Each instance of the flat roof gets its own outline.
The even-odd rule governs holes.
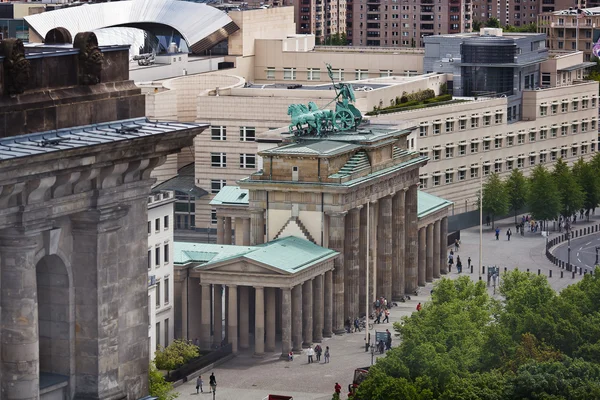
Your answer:
[[[584,63],[580,63],[563,68],[556,69],[559,71],[565,71],[569,72],[570,71],[574,71],[580,69],[592,67],[596,65],[596,62],[582,62]]]
[[[29,134],[8,137],[0,139],[0,161],[87,147],[129,140],[207,126],[205,124],[174,122],[153,122],[143,117],[124,120],[108,122]]]
[[[261,89],[275,89],[298,90],[307,90],[334,91],[333,84],[315,85],[293,84],[284,84],[280,83],[266,84],[252,84],[248,83],[244,88]],[[394,85],[391,83],[365,83],[358,81],[348,81],[344,83],[351,83],[355,92],[375,90],[376,89],[388,87]]]

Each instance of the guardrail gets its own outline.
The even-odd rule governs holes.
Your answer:
[[[559,236],[547,241],[546,248],[546,256],[550,262],[564,270],[575,273],[579,272],[580,275],[588,273],[588,270],[576,266],[558,258],[551,253],[550,249],[555,246],[568,240],[568,233],[561,233]],[[577,229],[571,229],[571,239],[589,235],[600,231],[600,223],[597,224]]]

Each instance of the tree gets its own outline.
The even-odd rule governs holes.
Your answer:
[[[600,176],[591,163],[585,163],[581,157],[573,166],[572,172],[576,180],[584,192],[584,200],[583,207],[586,211],[587,218],[589,222],[589,212],[600,204]]]
[[[336,33],[326,38],[322,45],[335,46],[346,46],[347,44],[347,38],[345,33]]]
[[[482,26],[482,22],[477,20],[475,20],[473,21],[472,30],[475,32],[479,32]]]
[[[565,217],[569,217],[581,210],[584,204],[585,199],[585,195],[581,187],[575,178],[572,172],[565,162],[560,157],[555,165],[552,174],[559,192],[561,207],[560,213]]]
[[[537,33],[537,24],[533,23],[528,24],[524,25],[518,27],[507,25],[503,27],[503,30],[507,32],[514,32],[533,33]]]
[[[154,363],[151,363],[150,365],[148,377],[149,377],[149,395],[154,397],[158,397],[158,400],[172,400],[178,397],[180,393],[172,392],[173,386],[171,382],[167,382],[163,374],[159,371],[157,369]]]
[[[515,219],[515,224],[517,221],[517,212],[526,206],[527,200],[527,180],[519,169],[513,169],[505,184],[508,197],[509,206],[510,210],[514,211]]]
[[[501,28],[500,22],[497,18],[493,17],[492,17],[488,19],[485,24],[485,27],[492,28]]]
[[[555,219],[559,213],[561,208],[560,195],[555,182],[551,174],[540,164],[535,167],[529,179],[527,201],[528,207],[534,219],[539,220]]]
[[[487,181],[483,186],[483,211],[492,215],[492,230],[494,227],[494,217],[505,215],[509,209],[509,198],[504,184],[497,173],[491,173]]]

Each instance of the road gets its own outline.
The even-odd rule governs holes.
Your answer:
[[[574,239],[571,240],[571,264],[589,270],[593,269],[596,262],[596,247],[600,247],[600,235],[592,235]],[[568,244],[566,241],[557,247],[553,252],[554,255],[565,262],[568,260]]]

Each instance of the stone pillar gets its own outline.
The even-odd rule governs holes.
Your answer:
[[[440,244],[440,270],[441,274],[448,274],[447,251],[448,245],[447,241],[448,231],[448,218],[444,217],[441,221]]]
[[[301,352],[302,348],[302,324],[303,320],[302,309],[302,285],[296,285],[292,290],[292,341],[293,343],[292,347],[294,352]]]
[[[359,261],[358,295],[359,311],[358,315],[362,315],[366,310],[366,274],[368,267],[367,240],[367,231],[368,207],[363,206],[360,211],[360,226],[361,228],[359,232],[359,251],[358,255]]]
[[[268,352],[275,352],[276,330],[276,292],[277,288],[265,288],[266,312],[265,337],[266,336],[265,350]]]
[[[243,245],[243,231],[244,233],[243,224],[243,220],[241,217],[237,217],[233,219],[234,223],[234,244],[239,246]]]
[[[224,244],[224,239],[225,235],[224,230],[224,217],[221,216],[217,216],[217,244]]]
[[[393,255],[392,278],[392,300],[398,300],[404,295],[405,287],[405,278],[404,274],[405,260],[405,195],[404,190],[399,190],[393,197],[392,203],[393,225]]]
[[[1,323],[0,327],[2,343],[1,382],[2,397],[10,400],[17,399],[39,399],[39,347],[38,324],[38,311],[35,256],[41,242],[41,234],[35,232],[30,235],[15,231],[3,231],[0,237],[0,281],[2,285],[1,290]],[[92,298],[96,295],[95,291],[90,294]]]
[[[409,294],[413,294],[418,285],[417,275],[418,267],[418,249],[417,240],[418,232],[417,209],[417,185],[412,184],[405,193],[405,281],[405,293]]]
[[[265,312],[264,303],[264,287],[255,287],[255,331],[254,335],[255,343],[255,356],[261,357],[264,356],[265,342],[265,317],[264,310]]]
[[[249,349],[249,288],[246,286],[240,286],[239,289],[239,345],[240,349]]]
[[[384,296],[388,300],[392,299],[392,228],[393,224],[392,215],[392,196],[387,196],[379,199],[379,204],[378,254],[377,273],[377,288],[376,297]]]
[[[333,333],[333,271],[326,271],[324,278],[324,305],[323,336],[328,338],[332,337]]]
[[[224,220],[224,244],[231,245],[232,243],[232,222],[231,217],[225,217]]]
[[[238,306],[237,297],[237,285],[228,285],[228,309],[227,311],[228,315],[227,320],[228,318],[228,335],[229,341],[232,345],[232,349],[233,353],[237,353],[238,349],[238,315],[237,304]]]
[[[433,251],[434,247],[433,244],[434,226],[433,224],[429,224],[426,229],[426,267],[425,276],[426,282],[433,282]]]
[[[201,305],[202,301],[202,296],[200,282],[199,278],[188,277],[188,282],[187,286],[188,298],[184,301],[188,302],[187,329],[186,333],[190,340],[199,339],[201,335],[201,315],[202,309]]]
[[[312,347],[313,341],[313,279],[309,279],[302,284],[302,294],[303,308],[302,312],[303,320],[303,347],[305,348]]]
[[[323,283],[324,275],[320,275],[315,277],[313,283],[313,342],[321,343],[323,338],[323,315],[324,317],[323,308],[324,293],[323,290]]]
[[[250,209],[251,216],[250,225],[251,234],[250,232],[250,245],[256,245],[265,243],[264,232],[264,210],[260,209]]]
[[[223,294],[222,285],[218,284],[213,285],[214,307],[213,314],[214,318],[213,327],[214,325],[213,341],[214,346],[220,346],[223,339],[223,304],[222,300],[223,298]]]
[[[345,270],[344,275],[345,279],[344,292],[344,313],[345,319],[349,317],[353,320],[358,316],[359,310],[359,232],[361,228],[360,223],[360,208],[354,208],[349,212],[345,222]]]
[[[344,285],[345,233],[345,218],[346,212],[336,212],[329,215],[329,248],[340,253],[334,262],[333,281],[333,332],[336,334],[344,334]]]
[[[242,240],[241,245],[246,246],[250,246],[250,239],[251,233],[250,222],[250,218],[243,218],[242,225],[242,230],[243,228],[242,235]]]
[[[440,251],[441,247],[440,243],[441,229],[441,224],[440,220],[436,220],[434,226],[434,234],[433,253],[434,251],[433,258],[433,278],[436,279],[440,278]]]
[[[377,295],[377,259],[378,237],[378,211],[379,205],[377,201],[375,201],[370,203],[370,244],[369,267],[369,299],[371,304],[373,304]]]
[[[201,325],[200,348],[206,350],[210,350],[211,346],[211,334],[210,330],[211,326],[210,320],[211,314],[211,288],[210,284],[201,283],[201,291],[202,295],[201,308]]]
[[[425,286],[426,282],[426,228],[420,228],[418,234],[419,232],[418,241],[418,286]]]
[[[282,288],[281,311],[281,327],[282,347],[282,351],[281,358],[287,359],[289,353],[292,349],[292,290],[289,288]]]

